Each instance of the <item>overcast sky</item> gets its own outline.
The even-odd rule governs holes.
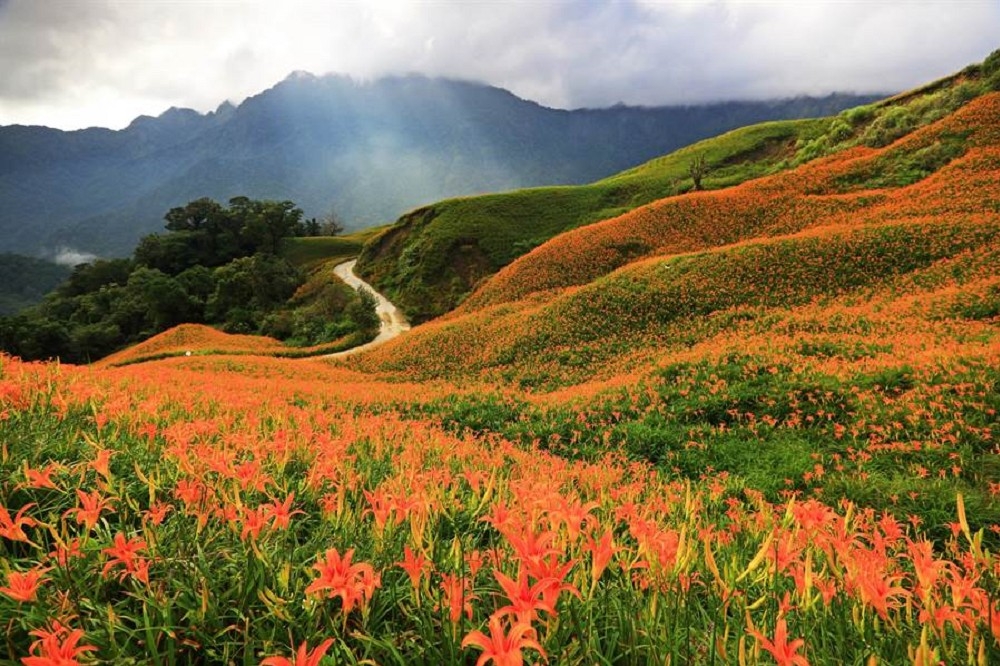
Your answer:
[[[653,105],[813,94],[901,90],[955,71],[1000,47],[1000,0],[475,0],[459,1],[429,0],[0,0],[0,124],[41,124],[68,129],[92,126],[123,127],[139,114],[157,115],[172,105],[210,111],[226,99],[236,102],[267,88],[295,70],[342,73],[361,78],[412,72],[484,81],[549,106],[568,108],[623,103]]]

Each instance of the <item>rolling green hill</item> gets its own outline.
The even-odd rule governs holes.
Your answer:
[[[303,270],[311,270],[327,263],[345,261],[358,255],[366,242],[385,231],[386,227],[372,227],[364,230],[337,236],[293,237],[282,239],[281,255],[294,266]]]
[[[611,177],[587,185],[519,190],[505,193],[446,200],[405,214],[387,231],[366,245],[359,261],[359,272],[386,292],[415,321],[425,321],[453,309],[486,278],[543,243],[564,232],[620,215],[654,201],[693,190],[692,165],[703,159],[706,171],[701,184],[704,189],[719,189],[781,171],[854,146],[881,147],[949,113],[991,86],[979,65],[913,91],[825,118],[771,122],[746,127],[700,142]],[[960,136],[884,170],[885,185],[911,183],[961,152]],[[645,253],[643,246],[618,248],[625,259]]]

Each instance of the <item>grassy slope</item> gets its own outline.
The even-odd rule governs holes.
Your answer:
[[[415,320],[422,321],[451,309],[479,282],[518,257],[562,232],[615,216],[690,187],[686,169],[694,154],[704,154],[717,168],[704,179],[705,188],[725,187],[764,174],[793,153],[796,141],[819,132],[823,123],[816,120],[773,122],[733,131],[681,150],[637,168],[590,185],[538,188],[448,200],[411,212],[363,250],[359,264],[362,274],[381,287]]]
[[[505,364],[489,357],[491,350],[510,349],[521,357],[591,335],[594,323],[616,335],[635,331],[631,318],[650,314],[624,300],[590,312],[584,326],[577,320],[563,318],[562,309],[596,294],[604,298],[615,285],[627,284],[664,302],[678,284],[659,278],[655,285],[635,286],[645,281],[635,276],[640,266],[668,261],[677,273],[680,265],[702,267],[706,280],[721,280],[715,287],[732,299],[725,305],[758,304],[763,283],[783,274],[782,258],[792,257],[827,228],[830,238],[870,225],[876,229],[865,242],[876,243],[886,228],[898,228],[896,254],[881,276],[877,264],[856,266],[861,275],[877,281],[909,265],[908,254],[926,243],[925,234],[948,234],[965,228],[988,227],[1000,212],[996,174],[1000,131],[990,117],[1000,106],[1000,95],[993,93],[970,104],[958,112],[881,149],[855,148],[783,173],[724,190],[691,194],[660,201],[617,218],[559,236],[493,277],[453,315],[415,330],[402,344],[409,348],[396,354],[391,348],[376,353],[395,369],[422,368],[426,358],[434,361],[426,370],[434,375],[454,356],[448,371],[475,373],[484,367]],[[895,163],[953,136],[963,136],[964,153],[919,182],[896,188],[861,189],[854,185],[845,193],[843,182],[862,183],[861,173],[880,179],[887,163]],[[727,284],[725,262],[737,262],[747,243],[760,247],[794,248],[757,258],[759,274],[751,271]],[[839,265],[822,263],[824,270],[815,297],[838,288]],[[478,347],[471,355],[456,340],[468,335],[498,342]],[[814,259],[803,255],[787,269],[804,272]],[[418,345],[425,341],[437,350],[424,355]],[[525,345],[526,338],[544,336],[550,340]],[[808,285],[791,276],[788,284],[800,289]],[[570,306],[585,314],[593,304]],[[919,260],[941,259],[928,250]]]
[[[359,263],[360,272],[386,292],[415,321],[424,321],[450,311],[489,276],[531,250],[563,232],[629,212],[648,203],[689,191],[693,185],[687,169],[696,156],[703,156],[710,167],[702,185],[709,190],[724,188],[794,167],[821,156],[862,144],[881,146],[924,123],[938,119],[980,92],[980,71],[976,67],[900,96],[823,119],[770,122],[737,130],[698,143],[599,182],[583,186],[532,189],[443,201],[407,214],[363,250]],[[947,161],[961,150],[954,141],[920,156],[889,174],[887,185],[911,182],[927,174],[925,166]],[[622,247],[626,259],[645,253],[646,247]]]
[[[309,270],[321,263],[344,261],[359,255],[364,244],[385,231],[386,227],[375,227],[348,234],[330,237],[300,237],[284,239],[282,247],[282,255],[291,263],[300,269]]]

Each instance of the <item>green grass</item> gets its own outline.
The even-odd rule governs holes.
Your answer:
[[[308,270],[328,261],[345,261],[358,255],[365,243],[383,231],[386,227],[374,227],[345,235],[337,236],[303,237],[287,238],[282,241],[281,253],[283,257],[298,268]]]

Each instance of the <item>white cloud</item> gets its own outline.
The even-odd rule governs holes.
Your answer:
[[[53,257],[53,262],[60,265],[72,267],[82,264],[92,262],[98,258],[96,255],[67,247],[59,247],[56,251]]]
[[[138,114],[157,114],[171,106],[189,106],[205,112],[227,99],[239,100],[266,88],[294,70],[347,73],[364,79],[388,73],[414,72],[486,81],[553,107],[602,106],[617,103],[664,104],[844,91],[899,90],[951,72],[995,49],[1000,6],[996,0],[895,0],[806,2],[791,0],[592,0],[394,1],[350,0],[89,0],[82,2],[7,0],[0,10],[0,123],[47,124],[67,128],[95,125],[122,127]]]

